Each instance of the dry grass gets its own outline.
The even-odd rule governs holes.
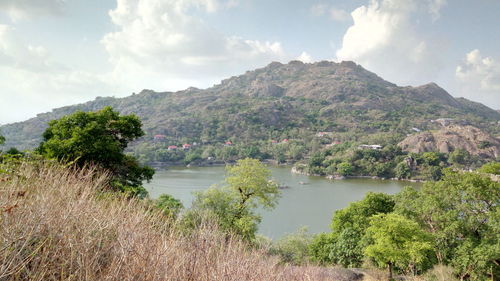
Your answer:
[[[264,251],[252,249],[236,239],[226,239],[208,224],[189,236],[180,235],[161,214],[148,210],[139,200],[128,200],[115,196],[104,196],[96,191],[106,184],[107,177],[91,169],[76,171],[50,164],[33,165],[24,163],[18,170],[18,175],[7,180],[0,180],[0,281],[7,280],[174,280],[178,281],[205,280],[349,280],[349,276],[343,276],[339,271],[315,267],[282,267],[277,259],[266,256]]]

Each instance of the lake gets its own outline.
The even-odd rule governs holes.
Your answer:
[[[303,226],[307,226],[310,233],[329,231],[329,225],[334,211],[345,207],[351,202],[362,199],[367,192],[372,191],[393,194],[397,193],[405,186],[417,187],[421,185],[416,183],[385,180],[363,179],[331,180],[321,177],[300,175],[291,173],[290,167],[270,167],[274,179],[282,185],[290,187],[283,190],[277,206],[274,210],[261,210],[262,220],[259,226],[259,233],[272,238],[278,238],[288,233],[292,233]],[[190,207],[193,197],[192,192],[203,190],[214,184],[223,183],[226,168],[219,166],[212,167],[172,168],[165,170],[157,171],[152,181],[145,186],[153,199],[164,193],[169,194],[182,201],[185,207]]]

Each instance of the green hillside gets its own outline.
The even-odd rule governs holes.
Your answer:
[[[111,106],[122,114],[136,113],[141,119],[147,135],[131,146],[139,154],[143,153],[143,161],[159,161],[140,151],[150,151],[170,145],[180,145],[184,143],[211,144],[221,144],[230,140],[235,146],[252,144],[258,147],[288,139],[309,145],[305,153],[310,150],[317,132],[329,132],[332,141],[376,141],[380,143],[397,143],[413,132],[412,128],[427,130],[437,128],[431,119],[450,118],[475,126],[495,135],[499,133],[498,124],[500,113],[483,105],[460,98],[456,99],[434,83],[416,87],[400,87],[383,79],[352,62],[337,63],[324,61],[310,64],[294,61],[287,64],[274,62],[265,67],[224,80],[219,84],[207,89],[191,88],[176,92],[156,92],[148,89],[124,98],[100,97],[87,103],[59,108],[26,121],[2,126],[0,130],[6,138],[5,147],[15,146],[21,149],[28,149],[37,146],[48,121],[79,110],[92,111]],[[154,135],[162,135],[160,141],[154,139]]]

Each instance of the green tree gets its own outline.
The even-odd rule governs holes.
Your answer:
[[[151,179],[154,173],[152,168],[145,166],[141,166],[135,158],[124,154],[124,150],[130,142],[144,135],[141,126],[141,122],[137,116],[133,115],[120,116],[118,112],[113,111],[111,107],[106,107],[96,112],[77,112],[49,122],[49,126],[43,134],[43,140],[37,150],[43,156],[60,160],[72,162],[81,167],[90,164],[96,164],[109,171],[112,176],[111,185],[116,189],[127,192],[131,195],[142,197],[146,196],[147,192],[142,186],[142,181]]]
[[[279,195],[278,185],[270,179],[271,175],[271,171],[257,159],[246,158],[237,161],[235,165],[226,167],[226,181],[229,188],[238,194],[239,202],[239,208],[244,209],[249,207],[253,208],[259,205],[265,208],[273,208],[277,202]]]
[[[318,262],[321,264],[329,264],[334,263],[332,254],[333,250],[333,246],[336,242],[336,234],[329,232],[331,233],[320,233],[314,236],[309,246],[309,252],[311,256],[311,260]]]
[[[369,224],[370,219],[373,215],[392,212],[395,203],[391,195],[369,192],[364,199],[356,202],[350,203],[348,207],[337,211],[334,214],[331,225],[332,232],[316,237],[311,244],[311,250],[313,258],[318,261],[326,263],[330,262],[348,267],[357,267],[361,266],[363,259],[363,253],[364,245],[362,239]]]
[[[448,158],[448,162],[459,166],[465,166],[469,164],[471,160],[471,156],[468,151],[467,151],[463,149],[456,149],[450,153]]]
[[[183,217],[183,224],[188,226],[188,228],[195,228],[205,219],[213,219],[218,225],[221,231],[228,234],[234,234],[247,241],[251,241],[255,238],[255,234],[257,230],[257,226],[261,219],[259,216],[252,212],[251,208],[241,208],[239,204],[239,198],[238,194],[226,186],[227,187],[223,187],[214,186],[204,191],[195,193],[195,197],[192,208]]]
[[[496,175],[500,175],[500,162],[491,162],[484,164],[478,171],[482,173],[492,174]]]
[[[1,134],[0,137],[0,145],[3,145],[5,141],[5,136],[4,138]]]
[[[422,154],[422,159],[423,159],[425,164],[431,166],[437,166],[440,164],[441,160],[441,156],[439,153],[435,152],[426,152]]]
[[[408,269],[415,274],[415,267],[425,264],[429,258],[429,254],[432,250],[432,239],[427,233],[423,231],[417,223],[397,214],[380,214],[372,217],[370,221],[370,226],[367,228],[365,236],[370,243],[364,250],[365,255],[374,259],[378,265],[382,267],[387,266],[389,270],[389,280],[392,280],[393,266]]]
[[[347,162],[343,162],[337,165],[337,171],[340,175],[345,176],[351,175],[353,171],[353,168],[351,164]]]
[[[243,239],[249,241],[254,240],[257,226],[262,218],[254,212],[257,207],[269,208],[273,208],[277,202],[279,191],[277,184],[270,180],[271,173],[269,169],[257,159],[246,158],[238,161],[235,165],[226,167],[226,177],[225,181],[227,185],[220,187],[214,186],[205,191],[196,193],[192,209],[185,218],[194,222],[202,220],[195,218],[204,215],[215,219],[223,232],[237,234]]]
[[[395,172],[395,176],[399,179],[406,179],[410,177],[411,175],[411,170],[409,166],[406,162],[407,161],[402,161],[396,165]]]
[[[173,218],[177,217],[177,216],[182,209],[183,207],[182,203],[177,199],[168,194],[163,194],[159,196],[159,198],[155,200],[155,202],[154,206],[162,211],[163,214],[169,217]]]
[[[422,228],[433,235],[435,242],[435,254],[438,261],[443,264],[451,264],[457,270],[457,274],[462,278],[468,277],[472,280],[483,280],[488,276],[494,276],[500,274],[499,260],[500,246],[500,183],[492,181],[489,177],[474,173],[460,173],[447,171],[441,180],[437,182],[427,182],[419,191],[409,188],[404,190],[396,196],[396,212],[419,223]]]
[[[276,241],[272,246],[269,252],[274,255],[280,256],[282,262],[297,265],[303,264],[309,261],[310,257],[309,251],[309,247],[312,239],[312,236],[307,232],[307,228],[303,227],[296,232],[285,236]]]

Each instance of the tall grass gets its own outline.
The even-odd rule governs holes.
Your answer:
[[[341,271],[315,267],[291,267],[280,265],[279,260],[266,255],[264,250],[253,249],[237,239],[221,235],[212,224],[207,223],[189,235],[182,235],[176,231],[172,221],[151,209],[142,201],[99,192],[106,186],[108,176],[91,168],[75,170],[54,164],[39,163],[35,164],[23,164],[16,169],[15,175],[0,175],[0,280],[174,280],[178,281],[205,280],[345,280],[348,274]]]

